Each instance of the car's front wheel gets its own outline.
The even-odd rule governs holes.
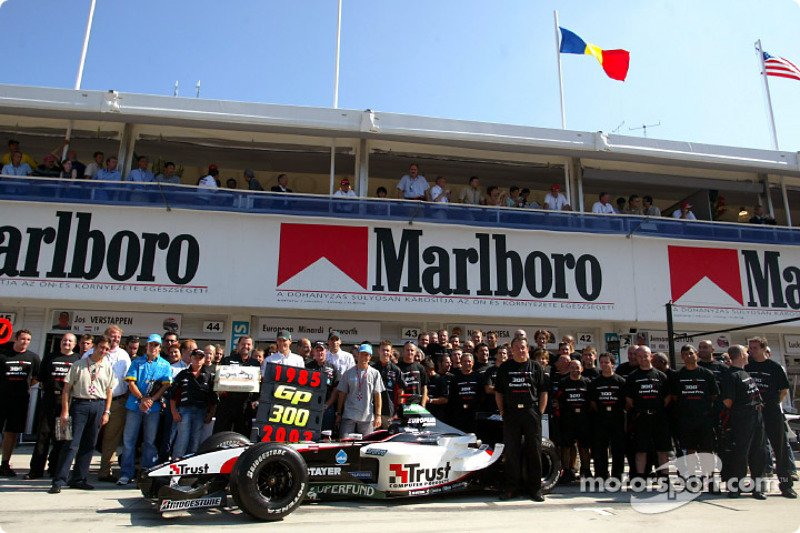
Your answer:
[[[296,450],[284,444],[274,443],[257,443],[248,448],[237,460],[231,474],[230,485],[231,493],[236,503],[244,512],[257,519],[265,521],[276,521],[293,512],[302,501],[308,488],[308,473],[305,461]]]

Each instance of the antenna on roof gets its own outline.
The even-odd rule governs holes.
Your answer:
[[[174,88],[174,92],[173,96],[176,97],[178,96],[179,92],[179,82],[176,80]]]
[[[196,98],[199,98],[200,94],[200,91],[201,83],[199,79],[196,85]]]
[[[612,133],[618,133],[619,131],[625,123],[625,120],[623,120],[616,128],[612,130]]]
[[[644,124],[640,127],[630,128],[629,126],[629,131],[639,130],[643,130],[643,135],[646,139],[647,137],[647,128],[650,127],[656,127],[661,125],[660,120],[659,121],[659,122],[655,124]]]

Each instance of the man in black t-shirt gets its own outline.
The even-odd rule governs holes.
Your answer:
[[[473,371],[480,374],[487,370],[490,366],[491,362],[490,363],[489,349],[488,345],[484,343],[480,343],[475,346],[473,354],[474,358],[474,362]]]
[[[472,354],[463,354],[461,360],[461,371],[454,376],[449,387],[449,421],[455,427],[467,433],[475,432],[476,414],[483,398],[483,389],[481,375],[473,371],[474,360]]]
[[[764,404],[763,415],[765,431],[774,454],[776,471],[779,481],[779,486],[782,496],[789,498],[796,498],[797,494],[792,487],[791,472],[791,464],[787,445],[788,437],[787,433],[788,429],[780,404],[788,394],[789,384],[786,373],[780,365],[766,356],[767,340],[763,337],[757,337],[749,340],[750,361],[743,369],[751,376],[758,387]]]
[[[591,448],[592,456],[594,460],[595,475],[602,479],[609,478],[608,463],[608,451],[611,447],[612,464],[611,475],[620,481],[624,472],[625,454],[625,378],[614,373],[615,358],[613,354],[605,353],[600,356],[599,362],[602,373],[589,384],[589,396],[593,412],[592,423],[593,442]]]
[[[80,359],[80,355],[74,351],[77,343],[76,337],[71,333],[65,333],[61,339],[60,344],[60,351],[45,358],[39,369],[40,401],[37,410],[38,427],[37,440],[31,457],[29,473],[25,475],[23,479],[37,479],[43,477],[46,463],[49,464],[48,471],[52,478],[55,473],[60,452],[65,441],[54,440],[55,422],[62,412],[61,395],[64,385],[64,379],[72,365]],[[48,457],[51,440],[53,444]]]
[[[254,404],[258,399],[258,393],[236,392],[220,392],[214,428],[214,433],[225,431],[235,431],[250,439],[252,422],[255,412]],[[262,366],[257,359],[251,356],[253,345],[252,336],[243,336],[238,339],[236,351],[221,360],[220,365]]]
[[[658,458],[658,468],[667,464],[668,454],[672,447],[666,408],[670,401],[670,390],[667,376],[652,366],[652,354],[650,348],[642,345],[635,352],[640,367],[626,378],[626,401],[628,410],[633,420],[634,442],[636,454],[635,459],[635,474],[642,477],[645,473],[648,451],[655,450]]]
[[[639,347],[638,345],[630,345],[627,350],[627,361],[620,364],[616,370],[616,373],[621,376],[626,378],[630,373],[639,368],[639,363],[637,358],[636,353]]]
[[[714,448],[714,403],[719,395],[719,388],[712,372],[698,365],[698,355],[692,344],[687,344],[681,347],[681,356],[685,366],[673,375],[671,384],[672,398],[676,405],[677,425],[677,436],[681,448],[686,449],[689,454],[693,454],[697,452],[712,452]]]
[[[333,430],[335,424],[337,400],[336,396],[337,392],[337,388],[341,377],[339,372],[333,364],[326,359],[328,348],[327,343],[321,340],[314,343],[311,354],[311,359],[306,363],[305,367],[310,370],[320,372],[326,381],[326,398],[321,430]]]
[[[426,409],[439,420],[444,421],[448,421],[447,411],[449,399],[449,389],[450,379],[441,374],[436,371],[436,366],[433,360],[428,357],[422,364],[426,371],[428,376],[428,403]],[[446,357],[449,361],[449,355],[445,353],[437,357],[440,359]]]
[[[381,428],[386,429],[390,426],[391,422],[395,415],[397,406],[400,402],[400,395],[406,386],[401,369],[391,361],[393,346],[389,340],[383,340],[379,347],[379,361],[371,365],[380,373],[383,382],[384,390],[381,394]]]
[[[596,365],[597,361],[597,350],[592,346],[587,344],[581,351],[581,360],[583,367],[582,375],[591,381],[600,375],[600,372]]]
[[[19,329],[15,334],[13,343],[0,354],[0,428],[3,432],[2,451],[2,463],[0,463],[0,476],[13,477],[17,475],[10,465],[10,459],[16,446],[18,434],[24,432],[29,403],[29,393],[31,386],[37,382],[40,363],[39,355],[27,350],[33,337],[28,329]]]
[[[758,499],[765,499],[763,492],[765,488],[757,483],[764,478],[766,462],[766,445],[762,412],[762,398],[755,380],[744,370],[748,360],[747,348],[740,345],[733,345],[728,350],[732,365],[723,379],[721,394],[725,407],[729,410],[733,450],[723,458],[722,478],[726,483],[729,497],[738,497],[740,493],[739,482],[745,479],[749,467],[751,478],[757,482],[753,495]]]
[[[405,403],[417,403],[423,406],[427,405],[428,398],[427,391],[428,376],[424,368],[415,360],[417,354],[418,348],[412,341],[408,341],[404,346],[402,360],[397,364],[401,371],[401,376],[405,384],[402,393],[405,397]]]
[[[497,372],[495,384],[495,397],[498,409],[503,420],[503,439],[505,450],[506,491],[499,498],[506,501],[516,496],[521,488],[522,454],[526,457],[528,486],[524,488],[533,501],[544,502],[541,486],[541,448],[542,416],[547,405],[548,394],[545,388],[542,366],[530,359],[527,338],[518,335],[512,342],[512,358],[505,362]]]
[[[581,477],[591,477],[589,449],[590,445],[589,416],[589,380],[581,375],[583,368],[580,360],[575,359],[569,362],[569,375],[560,381],[557,399],[560,423],[560,441],[559,445],[563,465],[571,465],[571,456],[573,447],[577,444],[581,462]],[[575,471],[567,466],[565,474],[565,481],[570,481],[574,479]]]

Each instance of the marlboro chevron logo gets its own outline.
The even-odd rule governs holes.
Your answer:
[[[428,237],[422,229],[395,230],[381,227],[362,227],[283,223],[280,232],[280,253],[277,280],[277,289],[318,290],[342,290],[325,284],[332,276],[371,292],[451,296],[525,298],[571,301],[595,302],[600,296],[603,286],[603,272],[599,259],[592,254],[535,249],[536,240],[531,238],[510,239],[504,234],[475,232],[470,239],[458,238],[457,245]],[[511,239],[525,244],[512,247]]]
[[[786,263],[781,258],[781,253],[776,251],[765,251],[673,246],[668,246],[668,253],[672,301],[677,302],[702,281],[706,279],[741,306],[748,307],[800,309],[800,267]]]

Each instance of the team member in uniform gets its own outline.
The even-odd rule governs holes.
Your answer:
[[[93,354],[73,364],[64,380],[64,387],[61,397],[61,424],[67,424],[70,416],[72,420],[72,440],[65,444],[61,450],[55,475],[49,492],[53,494],[60,493],[62,487],[66,484],[73,488],[88,490],[94,489],[87,481],[91,461],[100,428],[108,423],[116,379],[113,368],[108,357],[113,341],[107,337],[98,337]],[[75,463],[71,476],[69,471],[74,459]]]
[[[0,354],[0,428],[3,432],[2,449],[2,462],[0,466],[0,476],[13,477],[17,475],[10,465],[10,460],[16,445],[19,433],[24,432],[29,403],[31,386],[36,383],[41,360],[37,354],[28,350],[32,337],[31,331],[24,329],[19,329],[14,336],[14,341],[8,349]]]
[[[656,451],[658,462],[658,468],[667,464],[668,454],[672,447],[666,410],[671,398],[667,376],[652,366],[652,354],[649,347],[641,345],[635,352],[640,367],[626,378],[626,400],[628,411],[632,415],[635,444],[635,475],[644,477],[648,452],[652,449]]]
[[[417,353],[419,349],[412,341],[407,341],[404,346],[402,360],[398,363],[405,386],[402,392],[405,397],[405,403],[418,403],[423,406],[427,405],[428,398],[427,393],[427,388],[428,376],[423,367],[416,360]]]
[[[54,440],[55,423],[61,412],[61,396],[64,386],[64,379],[73,363],[79,360],[80,356],[74,351],[77,341],[76,337],[71,333],[67,333],[62,336],[60,343],[60,351],[45,359],[41,365],[39,373],[40,391],[40,402],[37,409],[38,419],[38,428],[37,439],[30,463],[30,470],[24,479],[37,479],[44,476],[45,463],[49,463],[48,470],[50,477],[54,476],[61,449],[65,441]],[[48,457],[51,439],[54,443]]]
[[[766,460],[766,447],[764,427],[761,409],[763,404],[756,381],[744,370],[748,360],[747,349],[739,344],[729,347],[728,354],[731,359],[731,366],[723,379],[721,395],[725,407],[729,409],[732,438],[734,443],[731,455],[724,460],[722,476],[726,482],[729,497],[738,497],[741,491],[740,482],[745,479],[749,467],[751,478],[756,481],[753,497],[764,500],[763,489],[758,483],[764,479]]]
[[[368,365],[372,356],[372,347],[368,344],[362,344],[359,348],[358,360],[356,366],[349,369],[343,375],[338,387],[338,406],[336,419],[340,426],[340,436],[344,437],[354,432],[366,435],[381,427],[381,407],[382,399],[381,394],[384,389],[381,377],[377,370]]]
[[[481,374],[490,368],[490,363],[489,346],[485,343],[479,343],[475,345],[473,353],[474,358],[473,367],[473,371],[479,374]]]
[[[512,342],[512,357],[498,369],[495,386],[495,397],[498,409],[503,420],[503,441],[505,445],[506,465],[506,492],[500,496],[504,500],[515,497],[520,488],[522,461],[522,455],[526,454],[527,462],[528,493],[533,500],[540,502],[545,500],[541,488],[541,453],[542,415],[547,405],[548,392],[545,388],[543,370],[538,363],[530,359],[527,338],[518,335]]]
[[[751,376],[758,387],[764,404],[763,415],[765,431],[774,455],[776,471],[779,481],[779,486],[782,496],[795,499],[797,495],[792,486],[791,471],[791,464],[786,444],[788,439],[787,432],[788,428],[782,411],[781,404],[788,394],[789,383],[786,373],[780,365],[767,357],[767,340],[761,336],[749,340],[749,347],[751,360],[744,369]]]
[[[605,353],[600,356],[599,363],[602,374],[590,383],[589,396],[593,411],[592,426],[593,441],[591,447],[596,476],[606,480],[609,476],[608,465],[608,452],[610,446],[612,461],[611,476],[618,480],[622,479],[625,460],[625,378],[614,373],[614,367],[616,360],[613,354]]]
[[[689,453],[704,452],[711,453],[714,449],[714,403],[719,395],[719,389],[711,371],[698,366],[698,355],[691,343],[681,347],[681,356],[685,366],[673,375],[671,387],[673,400],[676,405],[677,413],[677,434],[679,445]]]
[[[509,359],[509,346],[505,344],[497,347],[494,356],[494,364],[483,372],[481,383],[483,387],[483,400],[479,410],[485,412],[492,413],[496,412],[496,402],[494,397],[495,391],[495,384],[496,374],[502,364]]]
[[[560,449],[563,465],[570,465],[572,449],[577,444],[581,462],[581,477],[591,477],[590,460],[590,448],[589,389],[590,381],[581,375],[583,369],[581,361],[574,358],[569,364],[569,373],[567,377],[562,379],[559,388],[557,399],[561,431],[560,436]],[[564,474],[564,483],[574,480],[575,474],[574,470],[567,468]]]
[[[600,375],[600,370],[596,367],[597,357],[597,351],[592,345],[586,345],[581,351],[581,359],[583,366],[582,375],[590,380],[590,381],[596,378]]]
[[[219,396],[213,391],[214,376],[204,364],[206,356],[204,350],[194,349],[190,355],[190,367],[179,372],[175,378],[169,395],[170,413],[174,422],[177,426],[177,434],[173,451],[173,459],[182,457],[188,453],[195,453],[200,443],[200,439],[205,427],[214,417]]]
[[[257,400],[257,393],[252,395],[246,392],[220,392],[214,428],[214,433],[233,430],[249,438],[251,433],[254,410],[253,402]],[[222,359],[220,365],[260,366],[257,360],[251,354],[253,344],[252,337],[248,336],[238,338],[236,351],[229,356]]]
[[[708,340],[703,340],[698,343],[698,366],[706,369],[712,372],[718,387],[721,389],[721,384],[724,376],[727,372],[728,366],[722,362],[714,359],[714,350],[712,342]],[[721,397],[718,396],[714,403],[714,410],[713,415],[714,423],[715,445],[714,451],[718,453],[721,434],[721,415],[724,408]],[[724,357],[729,357],[726,353]]]
[[[437,373],[433,358],[427,358],[422,364],[428,375],[428,401],[427,410],[439,420],[445,421],[447,419],[446,412],[448,408],[449,396],[449,386],[450,380],[441,374]],[[439,355],[436,359],[449,358],[449,349],[446,349],[445,353]]]
[[[473,354],[463,354],[461,360],[461,371],[454,376],[449,388],[449,423],[455,427],[467,433],[475,432],[476,414],[481,403],[483,395],[483,388],[481,376],[473,370]]]
[[[148,337],[145,356],[135,359],[131,364],[125,379],[128,384],[130,393],[126,405],[128,411],[123,436],[124,449],[121,461],[121,475],[116,485],[125,486],[135,477],[135,459],[138,436],[141,428],[143,435],[142,444],[141,467],[145,469],[155,465],[158,459],[158,448],[155,443],[161,414],[161,398],[172,383],[172,370],[168,362],[160,357],[162,341],[160,334],[153,334]]]
[[[312,352],[312,359],[306,364],[306,368],[312,371],[320,371],[326,382],[326,397],[325,408],[323,415],[321,430],[334,430],[335,420],[337,392],[336,391],[341,377],[338,371],[331,363],[327,361],[327,344],[322,341],[318,341],[313,345]]]

